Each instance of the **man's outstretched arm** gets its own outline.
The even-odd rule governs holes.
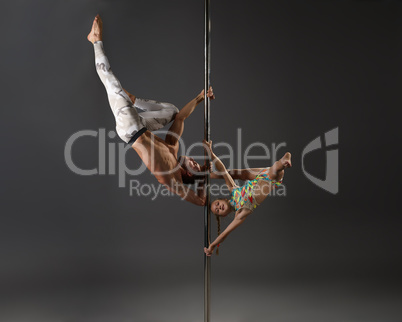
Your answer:
[[[200,94],[199,94],[192,100],[185,105],[179,112],[176,116],[174,122],[170,128],[165,140],[168,144],[176,146],[178,151],[178,144],[179,140],[183,133],[184,129],[184,122],[193,112],[196,106],[201,103],[204,99],[204,90],[202,90]],[[212,88],[211,86],[207,94],[210,99],[215,99]]]
[[[167,187],[168,189],[176,194],[182,198],[182,199],[199,206],[204,206],[206,201],[205,193],[204,191],[204,187],[202,186],[197,189],[197,193],[193,190],[185,186],[181,183],[177,183],[174,187]]]

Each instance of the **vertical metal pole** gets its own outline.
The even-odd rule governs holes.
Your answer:
[[[204,0],[204,36],[205,42],[204,47],[205,63],[204,86],[204,139],[208,141],[210,140],[210,101],[207,95],[208,90],[210,86],[210,40],[211,28],[210,5],[210,0]],[[210,322],[210,301],[211,267],[211,257],[209,257],[204,254],[204,322]],[[208,248],[210,241],[210,230],[211,226],[210,217],[210,176],[208,172],[205,179],[206,191],[206,204],[204,208],[204,246]],[[206,162],[209,162],[207,154],[205,154]]]

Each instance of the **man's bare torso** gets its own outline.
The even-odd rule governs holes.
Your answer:
[[[144,163],[158,181],[159,183],[170,186],[178,182],[182,182],[180,170],[180,166],[177,160],[177,154],[176,149],[157,136],[152,134],[150,131],[146,131],[140,136],[132,146],[138,154]]]

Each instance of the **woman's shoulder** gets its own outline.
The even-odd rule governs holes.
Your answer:
[[[239,219],[243,219],[249,215],[253,212],[254,208],[250,208],[245,205],[236,212],[235,217]]]

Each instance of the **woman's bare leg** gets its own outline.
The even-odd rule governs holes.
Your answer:
[[[286,168],[290,168],[292,166],[291,161],[291,155],[288,151],[280,160],[275,162],[270,168],[268,174],[269,172],[270,179],[277,182],[281,181],[284,175],[284,171]]]
[[[279,161],[277,161],[270,167],[268,171],[269,177],[272,181],[279,182],[283,179],[284,174],[284,170],[292,166],[291,161],[291,155],[288,151]],[[259,180],[254,190],[254,196],[258,204],[261,204],[274,188],[275,184],[270,181],[264,180]]]

